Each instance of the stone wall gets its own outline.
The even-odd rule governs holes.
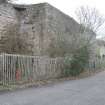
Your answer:
[[[9,38],[10,37],[12,33],[11,34],[10,33],[10,29],[11,31],[12,32],[14,33],[14,29],[11,27],[14,26],[18,23],[17,18],[15,12],[15,10],[13,8],[11,4],[5,3],[1,3],[0,6],[0,53],[3,52],[5,52],[7,48],[9,49],[8,45],[10,44],[8,40],[7,42],[7,35],[6,35],[7,33]],[[7,43],[7,47],[6,48],[4,47]],[[5,42],[4,40],[5,38]]]
[[[41,55],[41,53],[43,48],[42,44],[43,46],[43,40],[44,32],[43,32],[45,28],[45,20],[46,18],[44,4],[36,4],[38,5],[34,5],[22,7],[14,6],[15,12],[16,10],[16,15],[17,15],[20,27],[20,33],[22,38],[27,41],[27,49],[29,50],[29,54],[34,55]]]
[[[47,49],[48,49],[50,44],[52,40],[54,40],[58,38],[60,38],[60,36],[68,37],[69,39],[70,40],[71,40],[70,37],[71,36],[78,33],[80,28],[79,24],[72,18],[69,16],[65,14],[56,8],[52,6],[49,4],[45,4],[46,12],[46,30],[44,31],[45,35],[45,39],[44,44],[46,48],[44,48],[45,51],[43,52],[47,53],[46,50]]]
[[[52,39],[55,38],[57,38],[57,36],[62,34],[63,35],[66,37],[69,35],[77,33],[77,32],[79,29],[79,24],[74,20],[70,17],[66,15],[54,7],[47,3],[40,3],[42,4],[37,4],[28,6],[24,6],[14,5],[14,8],[16,12],[20,26],[20,33],[23,38],[27,41],[27,48],[29,51],[28,53],[32,55],[48,55],[48,53],[47,49],[48,49]]]
[[[80,26],[74,19],[63,13],[59,10],[47,3],[44,3],[32,5],[19,5],[13,4],[4,3],[0,4],[0,15],[1,13],[0,20],[0,36],[2,36],[2,30],[3,32],[8,23],[9,24],[17,24],[19,27],[18,34],[17,36],[21,39],[25,41],[25,45],[27,50],[24,51],[20,54],[35,55],[48,55],[48,48],[50,47],[51,41],[57,39],[57,37],[63,35],[61,36],[67,37],[78,33],[80,28]],[[72,40],[72,39],[73,38],[69,39]],[[14,52],[9,52],[12,53]],[[2,52],[4,52],[3,50]],[[17,53],[19,53],[18,51]],[[11,28],[11,25],[10,26]]]
[[[5,3],[4,5],[4,3],[0,5],[0,34],[2,33],[2,29],[4,31],[6,25],[7,27],[7,24],[16,24],[17,22],[17,18],[14,10],[11,4],[9,4]],[[0,36],[1,36],[2,35],[0,35]]]

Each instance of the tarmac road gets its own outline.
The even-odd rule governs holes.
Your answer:
[[[60,83],[49,86],[43,86],[40,88],[32,88],[16,91],[12,92],[8,92],[0,95],[0,105],[105,105],[105,72],[101,72],[101,73],[94,75],[96,76],[85,78],[86,79],[75,80],[67,81]]]

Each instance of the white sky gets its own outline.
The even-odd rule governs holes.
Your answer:
[[[47,2],[59,9],[70,16],[76,19],[75,12],[76,9],[81,6],[87,6],[87,5],[91,7],[94,7],[99,10],[100,13],[105,16],[105,0],[16,0],[17,2],[17,3],[21,4],[19,3],[24,4],[34,4],[38,3]],[[100,34],[103,35],[105,31],[104,30],[103,32],[104,28],[102,28]]]

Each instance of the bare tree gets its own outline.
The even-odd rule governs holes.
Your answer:
[[[88,6],[86,7],[81,6],[81,7],[76,10],[76,14],[79,21],[82,26],[82,28],[85,27],[83,28],[91,30],[96,33],[104,23],[105,21],[104,17],[102,16],[96,8],[89,8]]]
[[[94,52],[95,50],[95,40],[97,33],[103,24],[104,24],[105,20],[105,19],[99,12],[96,8],[91,8],[87,6],[86,7],[82,6],[80,7],[76,10],[76,14],[79,22],[80,24],[80,31],[79,31],[82,36],[87,37],[88,37],[87,40],[84,41],[86,41],[85,46],[89,46],[90,49],[88,50],[91,50],[90,53],[96,53]]]

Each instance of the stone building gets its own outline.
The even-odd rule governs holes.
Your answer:
[[[48,55],[47,49],[48,49],[52,39],[56,39],[58,35],[63,35],[66,37],[67,35],[71,35],[77,33],[78,33],[80,26],[74,19],[63,13],[61,11],[47,3],[36,4],[32,5],[24,5],[12,4],[4,2],[0,3],[0,32],[2,33],[3,30],[8,23],[11,27],[10,23],[11,24],[18,24],[19,28],[18,31],[21,39],[25,41],[25,45],[28,51],[22,52],[20,50],[21,54],[36,55]],[[2,50],[1,50],[1,52],[6,52]],[[10,52],[8,53],[12,53],[14,52]],[[1,37],[2,35],[2,34],[0,35]]]

